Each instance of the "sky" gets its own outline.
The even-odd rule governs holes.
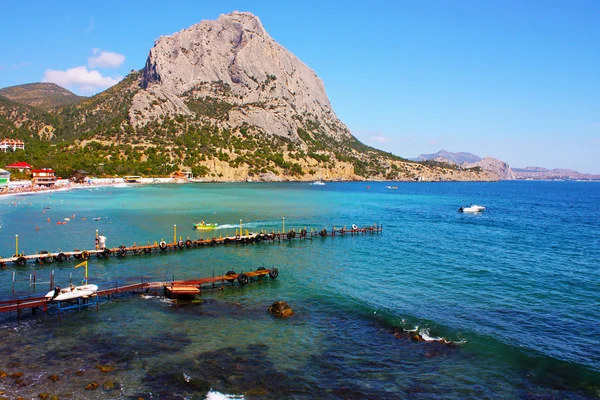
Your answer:
[[[257,14],[269,34],[316,72],[323,82],[335,113],[361,142],[406,158],[443,150],[496,157],[517,168],[532,166],[573,169],[583,172],[600,174],[600,0],[525,0],[481,1],[477,0],[347,1],[192,1],[108,1],[98,2],[64,1],[41,1],[4,3],[0,17],[0,87],[43,81],[54,82],[80,95],[93,95],[120,81],[131,70],[142,69],[155,39],[236,10]]]

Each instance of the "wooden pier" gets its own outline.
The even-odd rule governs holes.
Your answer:
[[[253,281],[261,280],[266,277],[275,280],[278,276],[278,268],[267,269],[263,267],[259,267],[256,271],[236,273],[235,271],[229,271],[224,275],[198,279],[194,280],[174,281],[168,284],[164,285],[165,296],[172,298],[183,296],[200,294],[202,287],[220,288],[224,287],[226,283],[232,284],[238,282],[241,287]]]
[[[92,295],[84,296],[69,300],[56,301],[38,295],[18,297],[10,300],[0,301],[0,313],[7,313],[16,312],[18,321],[23,310],[31,310],[33,315],[40,311],[47,313],[52,309],[57,310],[59,317],[62,311],[73,310],[80,310],[91,307],[99,307],[99,299],[105,297],[108,301],[117,297],[121,293],[127,292],[132,293],[141,292],[158,294],[162,291],[166,298],[178,299],[201,294],[203,289],[220,289],[237,284],[241,286],[266,279],[276,280],[279,273],[277,268],[268,269],[260,266],[256,271],[236,273],[231,270],[224,275],[188,280],[182,280],[143,282],[123,285],[106,284]]]
[[[150,254],[154,253],[187,249],[199,247],[212,247],[220,245],[240,244],[244,245],[264,242],[269,243],[288,241],[298,239],[311,240],[319,237],[323,238],[335,236],[377,234],[382,233],[382,225],[376,225],[365,227],[360,227],[353,225],[350,229],[342,228],[337,230],[334,226],[330,231],[325,228],[320,230],[310,229],[309,232],[306,228],[298,230],[293,229],[286,232],[271,232],[247,233],[243,235],[239,235],[192,240],[188,236],[188,240],[179,239],[169,243],[163,240],[143,245],[134,243],[134,245],[129,247],[123,245],[113,248],[102,248],[90,250],[82,250],[76,249],[72,251],[49,252],[44,250],[28,255],[15,253],[12,257],[0,258],[0,268],[4,268],[10,264],[21,267],[32,261],[39,264],[49,264],[55,262],[61,263],[72,259],[79,260],[87,260],[94,256],[98,258],[123,257],[130,255]]]

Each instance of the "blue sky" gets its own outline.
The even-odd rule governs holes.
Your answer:
[[[155,39],[234,10],[251,12],[258,16],[271,36],[312,68],[323,81],[335,112],[357,138],[365,143],[404,157],[413,157],[443,149],[499,158],[514,167],[539,166],[550,168],[569,168],[600,175],[600,1],[527,1],[478,1],[474,0],[337,2],[329,1],[174,1],[169,3],[147,1],[91,2],[71,1],[6,2],[0,16],[0,87],[50,80],[59,82],[78,94],[89,95],[102,90],[127,74],[129,70],[142,68]]]

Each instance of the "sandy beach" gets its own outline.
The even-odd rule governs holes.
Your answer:
[[[48,193],[90,188],[95,187],[116,186],[120,185],[133,186],[143,184],[166,184],[179,183],[181,182],[173,178],[141,178],[139,183],[127,183],[121,178],[94,178],[82,183],[77,183],[67,180],[58,180],[56,184],[50,187],[40,186],[32,186],[30,181],[18,181],[10,182],[0,193],[0,197],[26,195],[43,194]]]

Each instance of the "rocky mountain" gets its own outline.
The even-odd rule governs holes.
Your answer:
[[[564,180],[568,179],[583,180],[600,180],[600,175],[584,173],[568,169],[554,169],[550,170],[542,167],[528,167],[522,168],[514,168],[513,170],[517,179],[537,180],[541,179],[546,180]]]
[[[514,173],[508,164],[495,158],[489,157],[482,159],[478,156],[470,153],[465,153],[461,152],[457,153],[452,153],[441,149],[439,152],[432,154],[422,154],[416,159],[442,165],[451,165],[468,169],[478,168],[486,172],[495,176],[499,180],[512,180],[516,179]],[[473,160],[471,161],[464,161],[466,160]]]
[[[412,162],[362,144],[336,116],[330,105],[322,82],[311,69],[270,37],[257,17],[249,13],[234,12],[220,17],[214,21],[205,21],[169,36],[159,38],[150,52],[142,71],[133,71],[118,84],[101,93],[73,104],[54,108],[46,112],[0,98],[0,136],[20,138],[27,142],[25,151],[0,154],[0,162],[26,161],[35,166],[53,167],[63,176],[75,169],[84,169],[94,175],[166,175],[178,170],[192,171],[196,177],[216,181],[271,180],[313,180],[321,177],[326,180],[419,180],[428,181],[451,180],[496,180],[496,176],[477,167],[469,169],[448,165]]]
[[[85,99],[85,97],[79,96],[62,87],[52,83],[32,83],[8,87],[0,89],[0,96],[15,102],[45,110],[53,108],[77,103]]]
[[[324,133],[337,139],[350,138],[350,133],[346,127],[336,116],[331,107],[322,82],[311,69],[270,37],[257,17],[249,13],[234,12],[228,15],[222,15],[215,21],[205,21],[167,37],[159,38],[151,50],[142,74],[142,85],[145,90],[139,92],[134,96],[130,117],[138,127],[161,115],[192,115],[194,109],[202,106],[211,98],[216,98],[226,103],[229,110],[218,119],[221,126],[233,127],[246,123],[269,133],[295,140],[301,139],[297,132],[299,128],[303,129],[308,121],[322,126]]]
[[[479,167],[486,171],[497,175],[499,180],[512,180],[516,179],[515,175],[513,171],[509,165],[505,162],[491,157],[486,157],[481,160],[474,163],[463,163],[462,167],[468,168],[472,168]]]
[[[422,154],[416,158],[416,161],[424,161],[436,159],[439,160],[446,160],[456,164],[471,163],[475,163],[481,160],[481,158],[475,155],[470,153],[460,152],[455,153],[449,152],[445,150],[441,150],[436,153],[432,154]]]

